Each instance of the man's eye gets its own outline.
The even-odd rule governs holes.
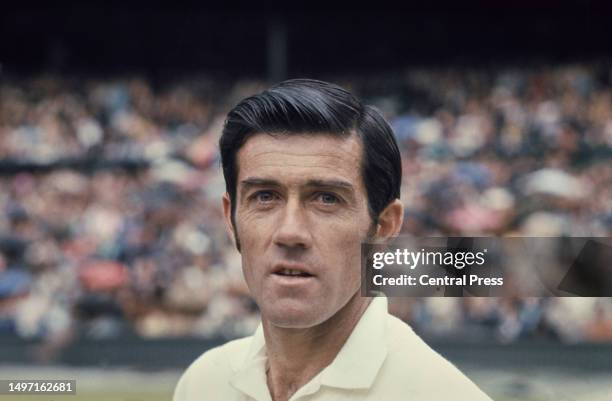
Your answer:
[[[255,194],[254,197],[258,202],[260,202],[264,203],[273,201],[275,198],[273,193],[269,191],[260,191]]]
[[[317,197],[317,199],[321,202],[325,204],[334,204],[339,203],[339,198],[336,196],[332,194],[328,193],[320,193]]]

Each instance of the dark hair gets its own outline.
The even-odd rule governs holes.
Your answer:
[[[401,156],[391,128],[376,108],[363,104],[349,92],[339,86],[326,82],[308,79],[294,79],[282,82],[256,95],[244,99],[229,112],[219,141],[224,179],[231,202],[232,220],[235,210],[238,169],[236,155],[243,144],[252,136],[259,133],[282,134],[322,134],[345,137],[355,134],[361,139],[363,150],[361,168],[365,187],[367,192],[369,213],[374,222],[385,207],[395,199],[400,197],[401,175]]]

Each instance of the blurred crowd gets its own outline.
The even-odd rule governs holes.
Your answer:
[[[258,324],[258,312],[243,281],[239,256],[224,232],[220,201],[224,188],[216,146],[226,112],[241,98],[265,88],[265,82],[220,82],[200,77],[156,85],[142,78],[100,79],[41,77],[0,81],[0,335],[68,342],[77,337],[108,338],[131,335],[147,338],[190,336],[231,338],[250,334]],[[576,236],[611,236],[612,224],[612,68],[590,65],[543,68],[479,70],[413,70],[400,74],[365,78],[329,77],[378,107],[392,124],[401,147],[404,172],[402,200],[406,208],[404,233],[419,236],[459,235]],[[524,298],[510,295],[504,298],[391,298],[391,310],[426,336],[449,336],[509,342],[527,338],[546,338],[569,342],[612,341],[612,299],[603,298]]]

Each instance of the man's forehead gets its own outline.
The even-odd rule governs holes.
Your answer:
[[[239,175],[241,179],[251,175],[256,171],[260,175],[268,172],[276,174],[307,173],[321,179],[331,179],[335,176],[339,175],[351,180],[360,177],[362,151],[361,143],[355,134],[344,137],[332,136],[328,134],[280,134],[276,135],[266,134],[257,134],[247,140],[240,150],[237,156]]]
[[[338,150],[345,152],[353,152],[360,155],[361,147],[361,142],[357,135],[353,133],[346,135],[332,134],[323,132],[321,133],[258,133],[250,136],[240,149],[239,153],[256,152],[259,150],[275,150],[279,151],[292,150],[297,154],[312,151],[319,153],[323,153],[335,149],[330,149],[330,145],[339,148]]]

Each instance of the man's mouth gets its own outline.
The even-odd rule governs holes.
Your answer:
[[[314,274],[311,273],[308,266],[296,263],[278,263],[272,270],[272,274],[278,276],[296,278],[301,278],[314,277]]]
[[[306,272],[300,270],[284,268],[274,272],[274,274],[282,276],[299,277],[311,277],[312,275]]]

